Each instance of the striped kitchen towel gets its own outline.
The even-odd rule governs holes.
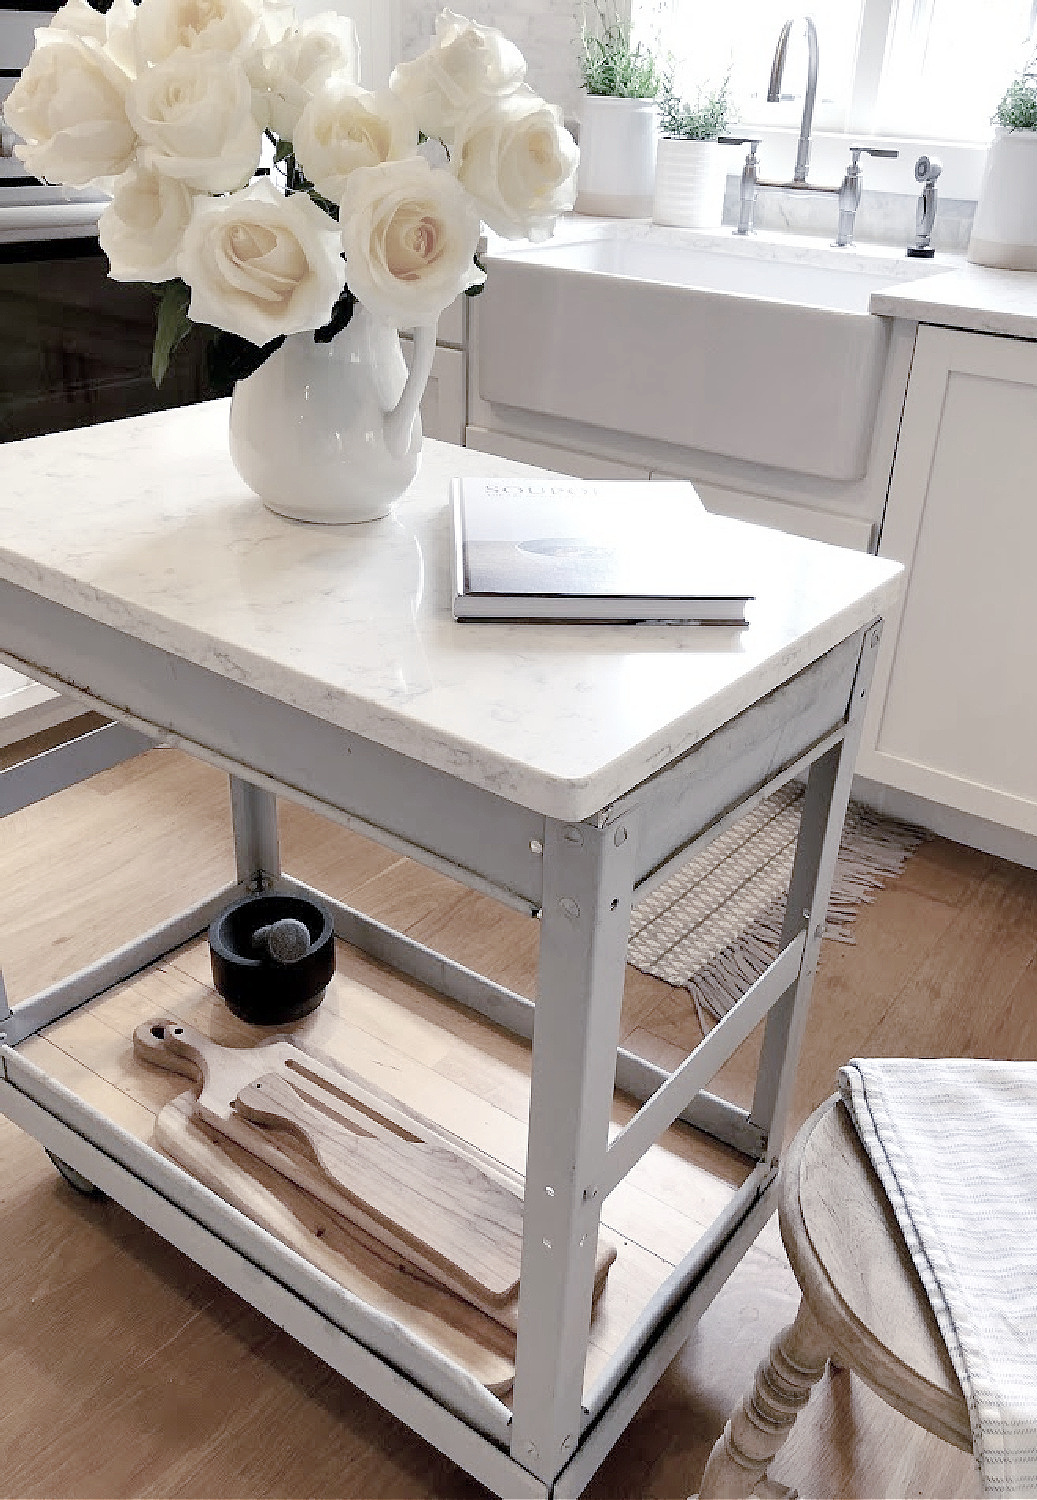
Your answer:
[[[966,1399],[985,1496],[1037,1497],[1037,1064],[971,1060],[855,1059],[839,1073],[840,1087],[863,1144],[882,1182],[928,1295]]]

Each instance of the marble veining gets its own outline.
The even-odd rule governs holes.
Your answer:
[[[1037,338],[1037,273],[1003,270],[967,264],[943,274],[873,292],[869,309],[874,313],[973,331],[1027,338]]]
[[[898,564],[743,523],[713,517],[714,539],[741,552],[747,591],[755,594],[747,630],[654,626],[621,627],[455,623],[450,614],[449,478],[538,472],[507,460],[427,440],[418,479],[386,520],[339,528],[287,521],[268,512],[238,479],[227,454],[227,402],[216,402],[4,445],[0,506],[0,577],[226,677],[551,816],[577,819],[593,813],[878,614],[887,614],[899,588]]]

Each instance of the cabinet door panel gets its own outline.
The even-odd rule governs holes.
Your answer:
[[[1037,430],[1037,346],[1019,341],[924,327],[919,334],[879,553],[904,562],[908,571],[900,615],[888,623],[860,764],[861,773],[902,789],[1027,832],[1037,833],[1037,596],[1032,583],[1037,550],[1037,492],[1033,435]]]

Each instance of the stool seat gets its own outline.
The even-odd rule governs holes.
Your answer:
[[[729,1420],[708,1461],[699,1492],[700,1500],[779,1492],[766,1478],[766,1468],[787,1436],[830,1357],[856,1373],[889,1405],[941,1438],[970,1453],[973,1446],[967,1406],[926,1293],[883,1188],[843,1102],[834,1094],[802,1125],[784,1161],[779,1211],[782,1239],[803,1297],[795,1321],[777,1335],[756,1373],[753,1389]]]

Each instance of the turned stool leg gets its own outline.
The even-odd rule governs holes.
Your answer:
[[[699,1490],[699,1500],[745,1500],[754,1490],[809,1399],[810,1391],[823,1373],[832,1346],[802,1299],[795,1320],[773,1338],[768,1355],[756,1369],[753,1388],[732,1415],[710,1454]]]

